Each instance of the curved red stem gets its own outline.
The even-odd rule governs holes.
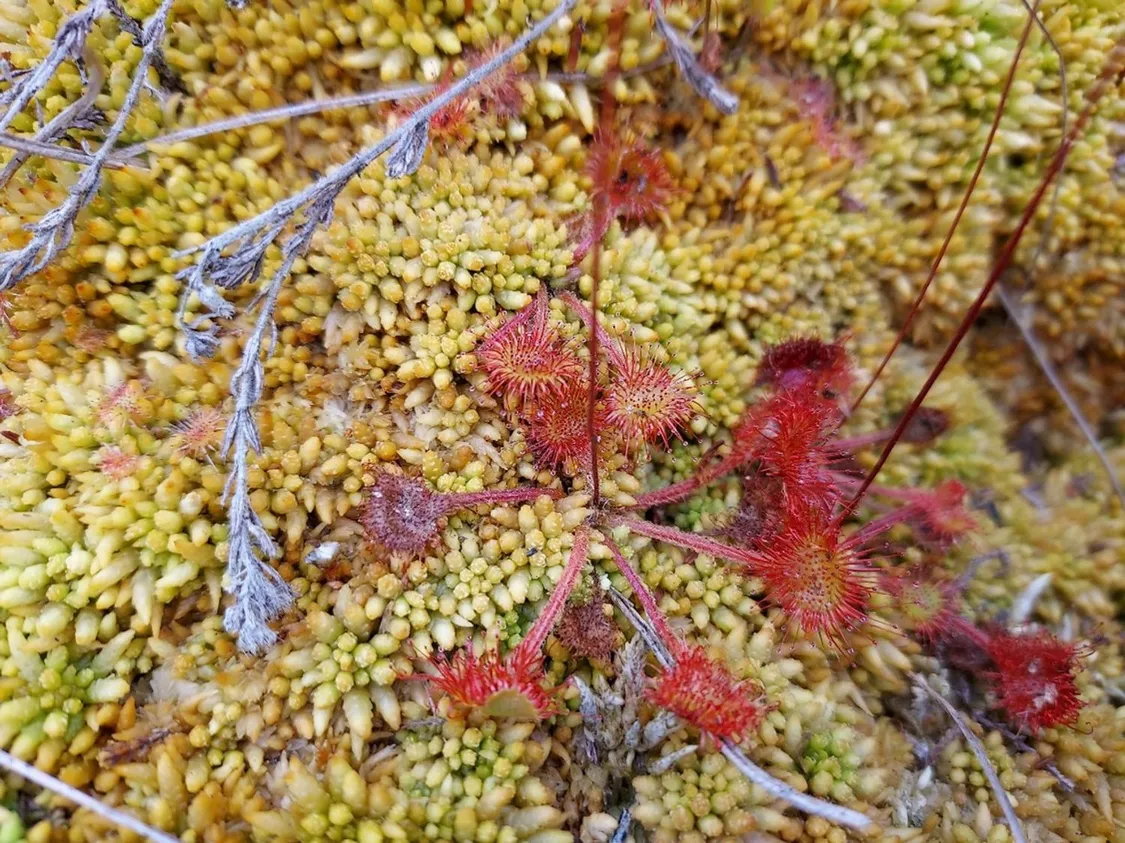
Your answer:
[[[844,515],[850,515],[868,491],[911,421],[921,407],[925,399],[980,313],[989,295],[1006,270],[1025,231],[1052,182],[1059,172],[1078,137],[1088,122],[1098,102],[1110,86],[1110,79],[1121,73],[1125,63],[1125,41],[1117,43],[1104,64],[1101,72],[1089,93],[1086,106],[1058,148],[1038,187],[1025,208],[1014,231],[1005,244],[985,284],[962,320],[956,332],[919,392],[899,421],[891,437],[885,445],[877,461],[845,508]]]
[[[854,413],[880,376],[905,337],[921,307],[922,302],[940,267],[975,189],[986,162],[1004,112],[1005,105],[1011,90],[1018,64],[1036,17],[1040,0],[1036,0],[1022,33],[1007,75],[988,135],[975,169],[955,216],[926,278],[889,350],[885,354],[875,372],[851,407],[850,413]]]

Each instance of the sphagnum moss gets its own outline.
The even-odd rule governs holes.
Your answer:
[[[14,754],[182,839],[558,841],[612,836],[625,807],[654,840],[732,840],[754,831],[787,839],[844,840],[841,827],[785,812],[706,745],[653,774],[620,765],[587,824],[580,812],[610,761],[595,758],[579,778],[575,742],[584,725],[577,690],[562,693],[563,714],[538,725],[445,715],[416,678],[431,652],[519,643],[554,586],[592,501],[584,473],[545,471],[502,398],[488,392],[475,349],[541,289],[592,290],[589,260],[572,273],[574,230],[593,193],[582,166],[607,73],[621,114],[659,148],[680,191],[661,219],[611,226],[600,257],[600,320],[611,338],[644,346],[675,371],[697,372],[700,414],[681,443],[603,465],[602,496],[619,504],[689,475],[746,412],[763,347],[795,335],[848,329],[859,367],[873,368],[934,253],[975,159],[1025,14],[1022,3],[1004,3],[987,16],[966,5],[931,3],[764,9],[747,31],[762,54],[733,48],[748,15],[738,4],[712,3],[709,30],[723,35],[723,83],[742,100],[738,113],[724,117],[663,68],[631,75],[665,53],[646,8],[629,8],[615,56],[612,4],[583,4],[520,60],[522,113],[473,125],[463,144],[430,148],[415,175],[391,180],[377,163],[350,184],[277,299],[277,345],[265,367],[261,454],[247,476],[251,504],[281,548],[280,571],[296,595],[276,646],[257,660],[241,656],[217,616],[229,538],[222,496],[229,465],[218,451],[185,451],[181,425],[200,412],[231,413],[228,388],[243,342],[236,328],[202,367],[183,357],[173,317],[181,285],[174,255],[264,210],[375,139],[394,121],[377,108],[329,111],[152,148],[132,168],[109,171],[60,259],[7,294],[0,376],[17,409],[0,423],[0,654],[0,742]],[[1119,836],[1122,661],[1114,643],[1124,523],[1081,455],[1031,479],[1005,445],[1007,415],[983,393],[973,361],[941,382],[930,400],[951,414],[950,430],[931,445],[900,448],[879,482],[921,487],[958,477],[980,497],[976,534],[937,562],[955,576],[988,551],[1005,552],[965,584],[966,608],[977,620],[996,619],[1037,575],[1052,574],[1032,618],[1057,630],[1105,635],[1076,681],[1086,706],[1075,728],[1049,728],[1019,744],[989,725],[981,738],[1027,829],[1076,841]],[[842,804],[864,806],[895,839],[1011,840],[974,757],[909,714],[908,672],[937,669],[915,641],[893,629],[860,630],[851,661],[804,643],[762,599],[763,583],[707,557],[636,537],[626,549],[678,632],[721,658],[733,678],[758,682],[774,705],[758,727],[752,757],[779,779]],[[125,143],[288,102],[464,73],[476,53],[548,11],[545,4],[302,3],[233,11],[211,1],[176,5],[164,50],[187,93],[142,100],[126,124]],[[1111,283],[1117,270],[1116,100],[1099,112],[1064,175],[1049,240],[1027,286],[1044,335],[1066,354],[1085,347],[1112,361],[1122,356]],[[1006,234],[1061,133],[1056,55],[1035,42],[1024,57],[996,151],[915,333],[920,341],[940,337],[980,284],[996,237]],[[357,518],[365,491],[388,465],[414,473],[440,494],[565,481],[569,497],[453,514],[427,552],[398,565],[369,547]],[[1074,106],[1123,24],[1111,9],[1043,3],[1041,13],[1063,48]],[[34,159],[3,188],[5,249],[22,243],[19,228],[59,204],[76,175],[72,164]],[[0,9],[3,49],[17,74],[45,55],[59,22],[77,9],[11,1]],[[107,81],[95,104],[114,120],[141,52],[108,16],[89,38]],[[37,840],[100,838],[80,809],[70,821],[15,800],[15,779],[6,782],[0,834]],[[848,430],[882,429],[911,399],[929,361],[916,354],[894,362]],[[743,487],[735,480],[711,485],[667,513],[679,528],[720,532]],[[81,75],[68,62],[11,128],[29,135],[81,95]],[[612,689],[613,666],[579,660],[552,638],[543,665],[553,685],[572,675]],[[897,783],[927,769],[943,795],[919,814]],[[586,337],[579,319],[554,299],[550,318],[572,343]],[[664,757],[690,747],[698,734],[676,725],[657,750]],[[672,25],[689,31],[703,6],[667,9]],[[627,587],[595,540],[592,568]],[[802,104],[811,89],[822,99],[819,121]],[[102,137],[94,128],[71,131],[70,142]],[[143,21],[156,7],[145,2],[127,10]]]

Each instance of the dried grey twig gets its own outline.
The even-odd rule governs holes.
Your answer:
[[[748,780],[762,788],[768,794],[807,814],[821,817],[834,824],[859,830],[866,830],[872,826],[872,820],[862,813],[812,797],[775,778],[748,758],[737,745],[728,739],[722,739],[719,743],[721,752]],[[639,636],[652,651],[663,668],[669,669],[675,665],[674,655],[662,642],[647,620],[641,617],[624,596],[611,587],[606,591],[614,604],[633,625]]]
[[[518,40],[414,112],[394,131],[300,192],[185,254],[202,250],[198,263],[179,274],[185,285],[177,316],[188,353],[197,360],[213,354],[219,342],[218,323],[235,316],[235,308],[224,299],[220,289],[233,289],[257,280],[262,270],[267,250],[300,213],[304,219],[281,245],[281,264],[257,298],[259,314],[231,383],[236,407],[224,437],[223,452],[232,465],[226,489],[230,535],[226,589],[235,599],[224,615],[224,628],[239,639],[240,649],[258,653],[276,642],[276,634],[266,624],[292,604],[292,592],[265,558],[275,557],[278,551],[250,503],[248,479],[250,453],[260,453],[260,440],[253,412],[263,388],[264,366],[261,356],[267,326],[274,335],[273,313],[279,291],[298,256],[306,250],[315,230],[331,218],[334,202],[347,183],[388,150],[393,149],[386,168],[392,177],[411,174],[420,164],[426,148],[430,120],[444,106],[463,95],[514,58],[548,30],[575,5],[576,0],[561,0],[554,10],[521,35]],[[194,295],[206,312],[189,322],[186,308]]]
[[[158,47],[152,58],[152,66],[156,73],[162,87],[167,90],[182,93],[188,93],[179,75],[168,63],[162,49]],[[107,0],[108,10],[117,22],[120,29],[133,37],[135,45],[143,48],[145,44],[145,36],[140,22],[130,16],[118,0]]]
[[[1009,797],[987,755],[986,749],[956,709],[922,677],[915,675],[914,680],[916,686],[927,693],[942,707],[965,739],[978,761],[1001,808],[1015,843],[1027,843],[1020,821],[1014,810]]]
[[[33,69],[19,77],[8,89],[0,94],[0,106],[6,106],[7,110],[0,119],[0,131],[5,131],[38,92],[42,90],[54,75],[58,68],[67,60],[75,61],[81,67],[82,53],[87,39],[94,25],[109,9],[109,0],[93,0],[86,8],[70,17],[60,25],[51,50],[44,60]]]
[[[0,145],[15,148],[17,152],[0,173],[0,187],[4,186],[33,154],[81,164],[91,165],[95,157],[85,153],[54,146],[53,142],[63,135],[69,128],[86,128],[96,119],[105,117],[93,105],[104,80],[104,75],[99,65],[93,64],[88,72],[85,91],[79,99],[65,108],[50,121],[31,139],[4,133],[0,138]],[[120,167],[116,162],[107,162],[107,166]]]
[[[125,99],[102,144],[89,165],[81,174],[62,204],[50,210],[37,222],[28,227],[32,234],[30,242],[23,248],[0,253],[0,293],[5,292],[30,275],[42,269],[70,244],[78,215],[95,196],[101,181],[102,171],[145,85],[147,73],[164,37],[168,14],[173,0],[165,0],[147,23],[143,32],[144,48]],[[57,67],[61,59],[52,65],[50,58],[20,81],[28,91],[16,95],[6,117],[10,117],[17,104],[22,108],[37,89],[26,84],[47,67]],[[54,53],[60,50],[59,43],[69,44],[68,53],[76,49],[72,43],[76,36],[59,34]],[[102,0],[95,0],[86,11],[105,6]],[[76,15],[63,24],[64,30],[80,16]],[[81,32],[88,34],[88,24]],[[4,121],[0,129],[8,125]],[[73,26],[68,32],[76,31]]]
[[[1029,349],[1043,373],[1061,399],[1101,464],[1114,492],[1125,508],[1125,491],[1108,456],[1098,441],[1096,434],[1082,412],[1077,402],[1066,387],[1042,345],[1036,337],[1029,321],[1012,295],[1002,283],[997,283],[995,293]]]
[[[0,766],[9,771],[45,789],[58,794],[72,802],[95,813],[121,828],[126,828],[142,837],[162,843],[178,843],[178,838],[148,826],[131,815],[106,805],[97,799],[69,785],[0,749]]]
[[[691,47],[678,31],[672,26],[665,16],[662,0],[651,0],[650,7],[654,13],[656,26],[681,74],[697,93],[709,101],[721,112],[728,115],[733,114],[737,111],[739,103],[738,97],[722,86],[718,79],[704,69]]]
[[[355,108],[392,100],[411,99],[424,96],[433,90],[433,85],[411,84],[394,86],[338,97],[312,100],[244,114],[174,131],[122,148],[110,159],[124,164],[154,146],[164,146],[209,135],[276,121],[281,121],[337,109]]]

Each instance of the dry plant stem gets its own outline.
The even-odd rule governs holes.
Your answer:
[[[16,150],[19,154],[9,161],[0,177],[0,187],[7,183],[16,170],[26,162],[28,158],[34,155],[75,164],[90,165],[96,158],[92,155],[35,139],[23,137],[5,132],[0,134],[0,146]],[[129,167],[126,163],[110,158],[104,164],[104,168],[120,170]],[[18,162],[17,167],[11,167],[14,162]]]
[[[136,46],[144,47],[144,35],[142,25],[127,12],[118,0],[107,0],[107,6],[110,13],[117,22],[120,29],[133,37]],[[160,82],[164,89],[181,93],[188,93],[182,81],[177,72],[170,67],[162,50],[158,48],[152,59],[152,66],[156,73]]]
[[[852,513],[878,475],[898,442],[980,313],[989,295],[1009,266],[1016,248],[1052,182],[1057,175],[1100,100],[1111,86],[1111,81],[1125,68],[1125,40],[1116,44],[1104,64],[1101,72],[1089,92],[1086,105],[1056,152],[1038,187],[1026,207],[1013,233],[1003,247],[985,284],[965,315],[953,337],[908,409],[902,416],[874,466],[868,473],[860,487],[845,508],[845,515]]]
[[[432,91],[434,86],[414,84],[386,88],[333,98],[308,101],[244,114],[175,131],[120,149],[111,160],[123,163],[157,146],[165,146],[213,134],[236,130],[274,121],[281,121],[337,109],[361,107],[381,102],[421,97]]]
[[[1021,335],[1043,373],[1060,397],[1097,457],[1118,499],[1125,509],[1125,493],[1115,469],[1077,403],[1064,384],[1050,359],[1033,331],[1029,320],[1026,320],[1018,305],[1004,285],[997,283],[996,288],[997,296]]]
[[[859,830],[864,830],[872,826],[872,820],[859,812],[821,800],[798,791],[789,785],[775,778],[751,761],[736,744],[726,738],[719,741],[722,754],[750,781],[761,788],[772,797],[780,800],[809,815],[818,816],[834,824]],[[623,612],[664,669],[671,669],[675,664],[675,656],[652,627],[655,616],[649,615],[647,620],[640,618],[630,605],[628,612]],[[610,588],[607,593],[620,610],[629,604],[615,589]],[[629,566],[618,563],[623,572]]]
[[[971,750],[978,760],[1008,824],[1015,843],[1027,843],[1021,823],[982,743],[969,727],[958,711],[940,694],[932,688],[924,678],[915,675],[914,680],[916,686],[924,691],[938,703],[949,716],[968,744]]]
[[[1035,0],[1034,6],[1029,9],[1031,13],[1024,27],[1009,69],[985,143],[967,188],[943,242],[900,330],[872,376],[851,407],[850,414],[854,414],[881,375],[889,361],[906,336],[942,263],[969,203],[985,165],[1007,102],[1022,53],[1026,45],[1032,27],[1038,19],[1037,12],[1040,0]]]
[[[102,169],[147,83],[147,73],[164,37],[172,0],[165,0],[146,23],[143,34],[144,48],[129,89],[116,117],[91,163],[81,174],[61,205],[48,211],[38,222],[30,226],[31,240],[24,248],[0,253],[0,293],[5,292],[27,277],[41,270],[70,243],[78,215],[95,196],[100,185]],[[38,70],[25,78],[24,82],[38,74]],[[101,3],[96,0],[89,9]],[[60,35],[55,44],[64,36]]]
[[[297,258],[306,250],[316,230],[331,218],[336,197],[351,179],[387,151],[408,173],[410,164],[419,163],[426,147],[414,143],[424,133],[433,115],[508,62],[548,30],[572,8],[576,0],[564,0],[511,45],[414,112],[394,131],[300,192],[203,244],[199,262],[180,275],[186,282],[177,316],[189,355],[197,359],[212,355],[218,346],[218,321],[232,318],[237,310],[223,298],[219,288],[232,289],[259,278],[268,248],[301,211],[304,219],[281,245],[281,265],[250,306],[259,305],[258,316],[230,385],[236,405],[224,437],[223,452],[231,463],[225,495],[230,533],[225,589],[236,598],[224,614],[224,628],[238,638],[241,650],[260,653],[278,640],[266,623],[289,607],[294,597],[288,585],[264,558],[276,557],[278,550],[250,503],[248,478],[250,454],[260,452],[260,439],[253,411],[261,397],[265,377],[262,357],[267,327],[271,338],[269,354],[276,331],[273,315],[278,295]],[[193,322],[187,322],[187,305],[194,294],[207,311]],[[229,256],[222,253],[231,246],[236,247]]]
[[[97,799],[69,785],[0,749],[0,766],[9,771],[86,809],[91,811],[116,825],[129,830],[145,838],[163,843],[179,843],[178,838],[148,826],[131,815],[106,805]]]
[[[0,106],[7,106],[7,110],[0,119],[0,131],[5,131],[11,123],[46,85],[64,61],[78,59],[93,26],[110,9],[107,0],[93,0],[86,8],[65,20],[60,26],[49,53],[42,62],[6,91],[0,94]]]
[[[95,157],[86,153],[52,145],[58,138],[91,109],[104,81],[104,74],[97,63],[89,63],[85,90],[82,96],[64,109],[50,121],[31,139],[6,133],[0,134],[0,145],[12,148],[18,151],[0,173],[0,189],[5,185],[33,154],[86,165],[92,164]],[[120,169],[121,163],[107,161],[106,166]]]

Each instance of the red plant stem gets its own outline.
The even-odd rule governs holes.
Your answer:
[[[587,432],[590,450],[590,471],[592,491],[592,505],[596,510],[600,505],[600,490],[596,420],[598,350],[598,331],[597,317],[601,243],[600,238],[592,246],[591,289],[591,312],[592,328],[589,332],[589,373],[587,417]],[[595,200],[595,223],[600,224],[602,217],[601,203]]]
[[[901,507],[882,515],[868,522],[847,537],[846,542],[848,546],[858,548],[865,544],[876,536],[909,519],[909,518],[917,512],[909,507]]]
[[[471,508],[482,504],[499,505],[517,503],[533,502],[543,495],[558,499],[562,493],[556,489],[547,489],[522,487],[512,489],[488,490],[477,492],[460,492],[441,494],[443,501],[450,511]]]
[[[556,622],[577,582],[579,576],[588,558],[589,527],[583,524],[577,532],[563,573],[553,590],[547,603],[536,619],[525,638],[516,647],[518,653],[538,654]]]
[[[624,366],[625,358],[621,349],[605,329],[599,324],[590,308],[572,292],[566,291],[557,296],[586,324],[588,330],[599,332],[598,342],[615,366]]]
[[[665,645],[671,650],[676,651],[679,640],[668,624],[663,614],[658,607],[655,599],[639,575],[624,556],[618,546],[608,539],[606,543],[612,554],[615,562],[619,570],[625,578],[642,606],[649,621]]]
[[[1040,0],[1036,0],[1023,30],[1007,75],[983,149],[954,219],[934,260],[924,283],[916,297],[898,334],[873,375],[852,405],[850,413],[854,414],[881,374],[908,332],[919,311],[924,298],[938,271],[956,232],[985,165],[1008,99],[1021,56],[1034,23]]]
[[[1088,96],[1087,104],[1055,153],[1039,185],[1024,210],[1014,231],[1005,244],[985,284],[959,325],[955,334],[908,409],[901,417],[891,437],[884,447],[876,463],[845,508],[844,517],[852,513],[870,488],[906,429],[979,315],[990,293],[1006,271],[1023,235],[1052,182],[1064,164],[1078,137],[1089,121],[1095,107],[1110,86],[1111,78],[1120,73],[1125,63],[1125,39],[1114,46]]]
[[[879,430],[847,437],[840,438],[833,441],[832,445],[842,451],[852,451],[884,441],[891,435],[891,431],[887,430]]]
[[[600,507],[600,487],[596,422],[597,378],[599,331],[597,320],[600,275],[601,237],[597,237],[592,247],[591,284],[590,308],[592,324],[589,339],[589,393],[587,413],[587,431],[590,448],[592,505],[596,509]],[[609,39],[614,58],[607,72],[601,105],[601,126],[608,127],[612,121],[615,104],[611,85],[617,75],[624,24],[624,5],[616,1],[609,21]],[[593,211],[594,215],[594,232],[604,232],[608,226],[606,219],[607,209],[602,201],[595,199]]]
[[[636,497],[636,508],[647,508],[675,503],[683,500],[703,487],[733,470],[746,461],[746,455],[739,451],[735,451],[710,466],[701,468],[696,474],[671,485]]]
[[[685,549],[744,564],[752,569],[768,562],[767,558],[760,554],[746,549],[733,547],[703,535],[687,532],[671,526],[653,524],[644,520],[628,517],[615,517],[610,521],[615,525],[624,526],[634,533],[681,547]]]
[[[868,485],[867,492],[896,500],[911,502],[916,502],[923,499],[927,493],[924,491],[884,486],[872,483]],[[832,481],[838,487],[842,489],[846,488],[857,489],[861,487],[863,483],[860,479],[836,472],[831,472]]]

